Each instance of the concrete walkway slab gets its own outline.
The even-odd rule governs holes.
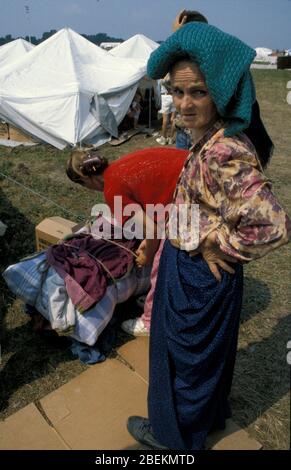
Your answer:
[[[67,450],[68,448],[53,427],[48,424],[34,404],[29,404],[29,405],[20,410],[0,423],[0,450]]]
[[[132,366],[137,374],[140,375],[148,384],[149,368],[149,337],[136,337],[135,339],[126,343],[119,348],[118,352],[122,358]]]
[[[210,434],[206,444],[207,449],[220,450],[257,450],[261,449],[262,445],[249,436],[246,431],[240,428],[237,424],[230,419],[227,421],[225,430],[216,432]],[[123,345],[118,349],[118,353],[132,366],[137,374],[138,374],[148,383],[149,351],[148,352],[149,344],[149,337],[137,337],[133,340]]]
[[[41,404],[45,413],[57,431],[62,437],[69,447],[73,449],[116,450],[136,448],[136,441],[127,433],[126,424],[128,416],[136,414],[147,417],[147,384],[135,373],[128,367],[116,359],[109,359],[105,362],[92,367],[41,400]]]
[[[36,449],[133,450],[142,450],[147,448],[138,444],[127,432],[126,423],[128,416],[133,415],[147,416],[148,364],[148,353],[149,341],[148,337],[139,337],[119,348],[117,359],[108,359],[103,363],[96,364],[57,390],[44,397],[40,402],[47,421],[43,417],[37,408],[32,404],[19,411],[0,424],[0,449]],[[206,448],[216,450],[257,450],[261,448],[260,444],[251,437],[231,420],[228,420],[224,431],[212,433],[207,439]]]
[[[259,450],[263,447],[259,442],[252,438],[232,420],[228,419],[226,422],[226,426],[225,430],[213,432],[208,436],[206,444],[206,448],[214,450]]]

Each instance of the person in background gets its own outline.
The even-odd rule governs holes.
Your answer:
[[[164,145],[168,144],[172,145],[174,142],[174,137],[176,132],[176,148],[189,149],[191,146],[191,134],[184,128],[180,118],[174,107],[169,84],[169,78],[167,75],[162,82],[161,94],[162,102],[162,106],[161,110],[162,116],[162,135],[155,140],[160,144]],[[174,21],[172,26],[172,30],[175,31],[187,23],[193,21],[208,22],[204,15],[197,11],[187,10],[183,9],[177,16]]]
[[[151,288],[145,300],[143,312],[141,316],[124,321],[121,325],[122,329],[129,334],[136,336],[144,336],[149,335],[151,319],[154,294],[158,270],[158,265],[163,243],[161,243],[159,249],[156,254],[153,265],[151,275]],[[175,111],[173,121],[176,132],[176,148],[183,149],[190,149],[192,145],[191,130],[186,128],[181,116]],[[191,11],[183,9],[177,16],[174,21],[172,27],[173,31],[177,30],[187,23],[193,21],[207,23],[207,20],[204,15],[197,11]],[[168,92],[171,90],[170,78],[168,74],[166,81]],[[165,140],[160,136],[160,143],[164,144]],[[174,134],[174,129],[172,129],[172,133]]]
[[[213,429],[223,429],[227,418],[231,415],[228,399],[230,393],[235,362],[243,291],[243,265],[259,258],[287,243],[291,234],[291,221],[272,192],[272,186],[262,170],[271,158],[273,147],[265,137],[265,130],[256,109],[256,93],[250,70],[250,66],[256,54],[252,48],[235,37],[205,23],[192,22],[179,29],[150,55],[147,73],[153,79],[159,79],[169,72],[174,102],[185,124],[192,132],[193,145],[177,183],[173,201],[177,208],[186,207],[189,216],[181,219],[177,237],[167,232],[160,259],[157,282],[154,297],[150,336],[148,419],[132,415],[128,420],[127,429],[136,440],[154,449],[199,450],[204,448],[207,436]],[[199,206],[198,227],[193,229],[191,216],[194,204]]]
[[[192,145],[191,134],[190,129],[185,128],[183,121],[178,113],[176,113],[174,120],[175,127],[176,131],[176,147],[182,149],[190,149]],[[201,12],[183,9],[177,16],[174,21],[172,25],[172,31],[174,32],[186,24],[193,21],[208,23],[208,21],[205,16]]]
[[[123,156],[117,160],[110,163],[96,152],[74,151],[68,161],[66,171],[68,176],[72,181],[92,190],[103,192],[105,201],[121,227],[130,217],[123,214],[124,208],[130,204],[137,204],[140,208],[138,222],[143,228],[144,234],[146,234],[146,228],[152,228],[155,237],[151,239],[144,238],[137,251],[136,263],[140,266],[151,265],[161,240],[157,238],[157,229],[156,225],[159,220],[158,214],[153,220],[146,212],[147,204],[161,204],[165,206],[171,202],[178,177],[181,171],[188,152],[174,148],[147,148]],[[114,201],[115,196],[122,196],[121,207],[122,213],[114,213],[115,206]]]
[[[165,77],[161,82],[161,102],[162,104],[160,112],[162,113],[162,125],[161,136],[156,139],[156,142],[161,145],[165,145],[169,144],[171,145],[174,143],[175,129],[174,119],[175,115],[175,108],[173,104],[173,101],[169,84],[169,78]]]
[[[138,122],[141,111],[141,107],[142,95],[141,93],[138,89],[136,92],[133,100],[128,111],[127,112],[127,116],[132,119],[133,129],[137,129],[138,127]]]
[[[197,11],[193,10],[190,10],[182,9],[175,18],[172,25],[172,31],[174,32],[178,30],[179,28],[192,21],[194,21],[208,23],[208,21],[205,16],[201,13]]]
[[[257,136],[259,136],[258,142],[262,142],[259,145],[272,147],[273,145],[271,140],[264,126],[260,117],[260,108],[257,99],[253,105],[251,119],[251,126],[245,131],[250,139],[251,140]],[[191,131],[185,127],[179,113],[175,112],[174,123],[176,131],[176,147],[182,149],[190,149],[192,145],[191,135]],[[172,25],[173,32],[177,31],[180,28],[190,22],[196,21],[209,24],[207,18],[201,13],[197,11],[187,10],[183,9],[176,17]]]

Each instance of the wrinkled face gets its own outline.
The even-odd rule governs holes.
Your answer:
[[[200,71],[199,67],[195,64],[189,61],[181,61],[176,63],[170,73],[171,84],[173,100],[174,104],[184,123],[187,128],[203,132],[207,130],[217,119],[218,115],[216,107],[209,93],[205,83],[204,78]]]

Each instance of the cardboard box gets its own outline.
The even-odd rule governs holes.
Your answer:
[[[35,232],[36,236],[36,247],[37,251],[45,250],[49,246],[56,243],[63,238],[68,235],[76,232],[81,226],[81,225],[61,217],[56,216],[54,217],[46,218],[36,226]]]
[[[40,403],[43,411],[56,432],[72,450],[127,450],[136,448],[137,443],[127,431],[126,424],[128,417],[132,415],[147,416],[147,395],[148,387],[144,380],[140,377],[126,365],[116,359],[108,359],[104,362],[94,365],[61,387],[41,399]]]
[[[53,427],[48,424],[48,423],[33,403],[31,403],[10,416],[3,421],[0,421],[0,450],[69,450],[69,448]]]

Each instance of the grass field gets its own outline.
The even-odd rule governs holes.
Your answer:
[[[234,420],[262,443],[265,449],[288,449],[290,441],[290,366],[286,365],[287,342],[291,337],[290,289],[290,246],[284,246],[279,250],[245,268],[245,290],[237,359],[232,394],[232,403]],[[9,226],[4,237],[0,239],[0,267],[1,271],[7,266],[34,251],[34,228],[43,218],[56,215],[79,221],[78,217],[86,219],[92,205],[98,202],[98,196],[71,183],[65,175],[64,168],[69,152],[57,150],[47,145],[40,145],[34,148],[22,148],[8,149],[0,146],[0,172],[5,173],[15,180],[61,205],[64,209],[59,208],[18,186],[0,175],[0,219]],[[0,278],[1,340],[2,347],[0,420],[4,418],[31,402],[36,402],[87,368],[77,360],[73,359],[70,352],[55,345],[46,343],[33,332],[19,300],[15,299]],[[275,153],[267,172],[274,184],[274,191],[287,211],[291,214],[291,106],[286,103],[287,83],[291,78],[291,71],[263,70],[254,70],[253,74],[264,120],[276,146]],[[155,140],[139,135],[121,146],[113,148],[108,145],[101,147],[102,154],[114,159],[135,149],[156,145]]]

